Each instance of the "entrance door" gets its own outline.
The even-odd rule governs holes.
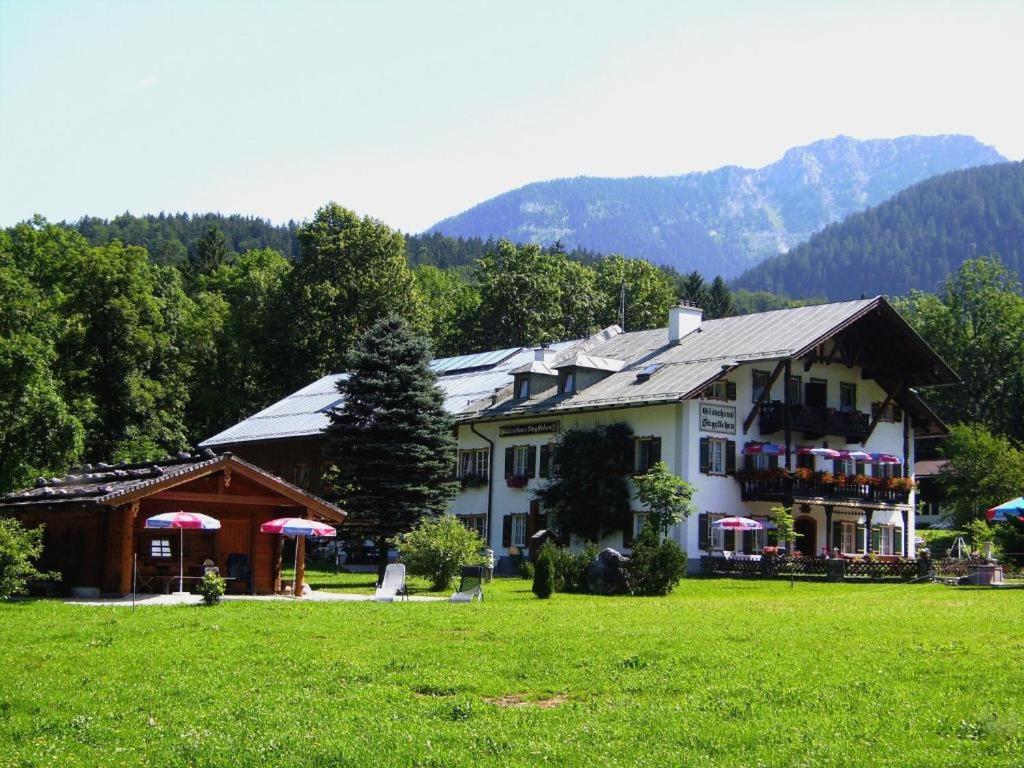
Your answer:
[[[801,552],[803,556],[812,557],[817,555],[817,546],[816,523],[813,518],[806,516],[797,518],[794,522],[794,530],[798,535],[794,545],[794,550]]]

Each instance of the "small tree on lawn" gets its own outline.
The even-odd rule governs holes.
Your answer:
[[[347,357],[348,376],[337,385],[344,402],[330,416],[325,453],[334,466],[332,481],[339,500],[353,521],[369,529],[379,543],[380,557],[378,565],[380,579],[387,565],[387,539],[410,530],[419,518],[443,513],[458,487],[451,473],[457,457],[452,418],[443,408],[443,395],[429,366],[431,355],[428,340],[414,333],[403,319],[393,316],[376,322],[356,344]]]
[[[975,552],[984,556],[988,556],[992,543],[995,538],[995,532],[986,520],[978,518],[972,521],[966,528]]]
[[[25,592],[29,580],[42,579],[56,580],[60,578],[60,574],[39,572],[33,563],[42,555],[42,548],[43,526],[32,529],[25,529],[18,520],[7,518],[0,518],[0,599],[7,599],[14,595]]]
[[[691,500],[695,489],[692,485],[671,472],[666,463],[659,461],[649,469],[646,474],[634,478],[638,498],[647,508],[646,524],[650,526],[659,534],[665,536],[671,527],[678,524],[692,513],[694,508]]]
[[[549,541],[542,549],[535,563],[534,578],[532,586],[532,591],[539,599],[548,599],[554,591],[555,581],[555,568],[552,548]]]
[[[479,553],[484,544],[480,537],[451,515],[443,515],[436,518],[423,518],[415,528],[391,540],[398,550],[402,561],[411,575],[421,576],[430,579],[433,591],[442,591],[448,588],[463,565],[483,565],[483,556]]]
[[[619,530],[631,520],[630,494],[627,477],[632,465],[632,431],[626,424],[617,423],[591,429],[568,429],[553,447],[551,467],[551,480],[548,486],[535,493],[548,513],[554,515],[560,535],[564,538],[574,534],[587,541],[598,542],[604,534]]]
[[[795,530],[794,519],[791,513],[791,508],[780,506],[771,508],[777,541],[780,546],[785,546],[789,554],[792,554],[792,545],[800,535]]]

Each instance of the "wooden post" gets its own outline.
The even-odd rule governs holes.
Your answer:
[[[120,594],[125,595],[130,594],[132,582],[132,556],[134,548],[134,520],[138,512],[138,501],[122,507],[122,531],[120,553],[119,588]]]
[[[305,536],[297,536],[295,550],[295,579],[293,587],[293,597],[298,597],[302,595],[305,572]]]
[[[828,552],[828,556],[832,557],[832,551],[835,545],[832,540],[833,536],[833,524],[833,507],[829,505],[824,506],[826,531],[826,547]]]
[[[872,552],[872,527],[873,509],[869,508],[864,509],[866,525],[865,523],[866,533],[865,554],[869,556]]]
[[[791,360],[786,358],[784,368],[784,405],[783,414],[784,436],[786,452],[785,457],[785,466],[786,470],[791,470],[791,446],[790,411],[792,406],[790,392],[791,368]]]

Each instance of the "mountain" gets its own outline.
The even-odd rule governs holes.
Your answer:
[[[996,253],[1011,270],[1024,274],[1024,161],[980,167],[948,173],[911,186],[888,201],[828,227],[788,253],[773,257],[747,271],[735,283],[736,287],[785,293],[791,295],[823,295],[835,300],[882,293],[901,295],[913,288],[932,290],[966,259]]]
[[[909,136],[892,139],[862,140],[841,136],[788,150],[780,160],[759,170],[728,166],[713,171],[665,177],[608,178],[582,177],[534,183],[498,196],[434,225],[428,231],[456,237],[502,237],[521,242],[553,243],[645,258],[686,272],[697,269],[706,275],[734,276],[763,259],[787,250],[827,225],[884,200],[913,183],[947,171],[1006,161],[996,150],[968,136]]]

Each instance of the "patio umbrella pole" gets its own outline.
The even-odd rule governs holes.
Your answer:
[[[184,528],[179,528],[180,539],[179,550],[179,593],[183,593],[183,534]]]

